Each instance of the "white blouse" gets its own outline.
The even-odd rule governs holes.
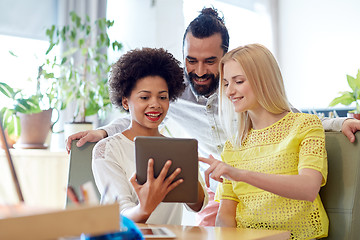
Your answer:
[[[96,184],[100,193],[103,194],[107,185],[110,186],[105,196],[101,196],[103,202],[113,202],[116,200],[120,206],[120,214],[126,209],[139,205],[139,202],[136,193],[129,180],[132,175],[135,171],[135,144],[121,133],[104,139],[96,144],[93,150],[92,169]],[[179,225],[181,224],[183,207],[181,203],[167,203],[161,202],[147,220],[146,224],[168,224]],[[208,201],[208,195],[204,187],[204,183],[199,174],[199,179],[204,191],[205,197],[202,209],[205,207]],[[192,210],[186,206],[188,210]]]

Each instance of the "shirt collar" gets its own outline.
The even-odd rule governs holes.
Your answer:
[[[197,95],[193,90],[189,84],[188,87],[194,96],[197,102],[207,102],[215,98],[217,98],[218,94],[218,91],[216,91],[208,97],[206,97],[202,95]]]

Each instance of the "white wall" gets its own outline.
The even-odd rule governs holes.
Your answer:
[[[170,52],[180,61],[182,61],[182,38],[184,31],[183,2],[182,0],[173,0],[169,1],[165,0],[156,0],[154,6],[152,6],[152,0],[108,0],[108,7],[107,18],[115,21],[115,24],[109,32],[110,38],[116,39],[118,41],[124,43],[124,51],[131,49],[145,47],[161,47],[168,50]],[[114,56],[114,59],[117,60],[119,56]]]
[[[356,0],[304,0],[300,1],[296,0],[279,0],[279,43],[280,49],[279,59],[289,99],[294,106],[302,109],[327,107],[330,102],[333,98],[338,96],[338,91],[346,91],[351,89],[347,86],[346,73],[354,77],[360,67],[360,1]]]
[[[183,0],[156,0],[154,7],[151,0],[107,0],[108,7],[107,16],[108,20],[114,20],[114,24],[109,33],[109,37],[122,43],[124,46],[122,53],[109,53],[109,57],[110,61],[114,62],[118,60],[121,54],[129,50],[137,48],[148,47],[164,48],[174,55],[175,58],[182,62],[182,41],[184,30]],[[113,108],[112,112],[108,114],[107,118],[99,124],[104,126],[121,115],[119,108]]]

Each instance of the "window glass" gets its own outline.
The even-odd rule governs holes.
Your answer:
[[[44,61],[44,55],[48,46],[48,41],[37,40],[26,38],[13,37],[13,36],[0,35],[0,63],[2,67],[0,78],[0,82],[4,82],[15,88],[24,89],[24,92],[29,95],[35,93],[36,89],[36,80],[38,72],[38,68]],[[0,101],[0,107],[10,103],[5,99]],[[17,56],[13,56],[10,52],[14,53]]]
[[[197,16],[203,7],[209,7],[213,6],[215,8],[221,13],[223,14],[225,20],[225,24],[228,29],[230,38],[229,49],[230,50],[244,44],[255,43],[259,43],[264,45],[273,51],[274,50],[272,29],[270,16],[265,7],[265,6],[259,3],[250,3],[248,8],[242,7],[238,5],[226,3],[222,1],[209,0],[203,1],[184,0],[184,9],[185,27]]]

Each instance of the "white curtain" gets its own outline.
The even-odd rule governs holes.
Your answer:
[[[106,13],[107,1],[105,0],[58,0],[58,13],[57,11],[58,18],[58,26],[62,26],[70,23],[71,21],[69,13],[73,11],[83,19],[87,16],[89,16],[90,22],[94,22],[97,19],[106,17]],[[67,122],[72,121],[75,104],[69,104],[67,108],[63,111],[61,111],[59,121],[54,127],[55,132],[63,130],[64,123]],[[54,148],[64,148],[65,144],[64,133],[52,134],[52,141],[51,146]],[[95,128],[98,124],[98,120],[96,116],[92,116],[88,118],[87,117],[87,121],[94,122]],[[65,51],[66,49],[61,48],[61,51]]]

